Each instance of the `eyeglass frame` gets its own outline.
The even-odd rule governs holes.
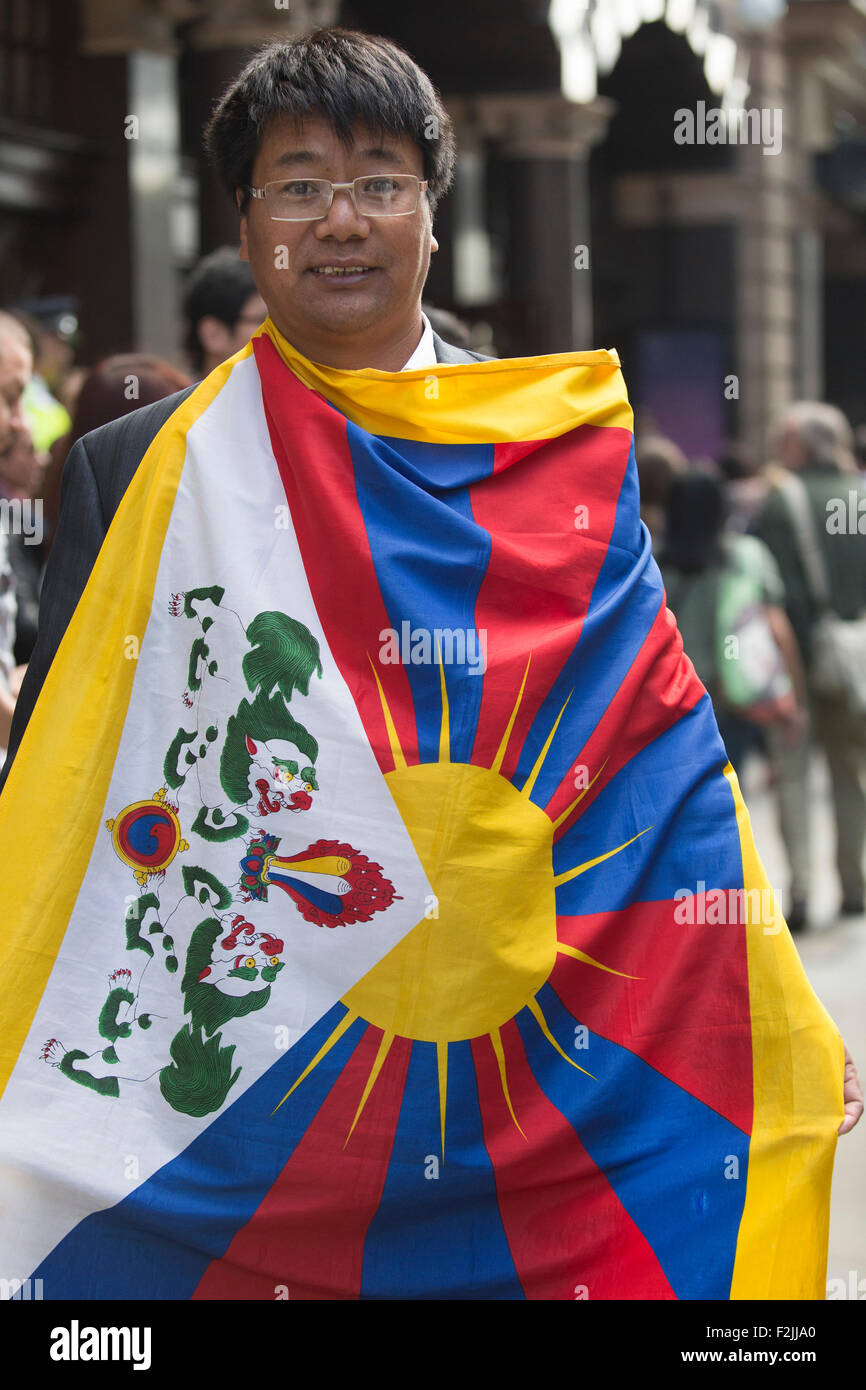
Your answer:
[[[332,207],[335,192],[341,190],[348,191],[357,217],[365,218],[394,217],[414,214],[418,208],[422,191],[428,188],[428,180],[422,180],[413,175],[400,173],[396,174],[363,174],[348,182],[335,182],[325,179],[308,179],[299,181],[308,182],[327,183],[330,187],[330,195],[328,206],[324,212],[313,217],[281,218],[268,214],[270,220],[298,222],[318,221],[327,217]],[[362,213],[358,207],[355,194],[355,184],[363,179],[369,179],[378,177],[401,178],[412,178],[418,183],[418,195],[415,207],[410,211],[399,213]],[[244,189],[255,198],[266,202],[268,185],[294,181],[287,179],[269,180],[262,188],[245,185]]]

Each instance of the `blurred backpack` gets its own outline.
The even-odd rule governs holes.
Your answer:
[[[760,724],[771,723],[793,712],[796,702],[789,672],[767,617],[760,541],[750,536],[733,536],[727,549],[728,563],[719,571],[716,610],[716,669],[722,697],[726,706],[739,717]]]

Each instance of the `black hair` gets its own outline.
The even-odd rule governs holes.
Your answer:
[[[183,307],[187,325],[185,339],[185,348],[197,371],[203,369],[204,355],[197,331],[199,321],[206,316],[216,317],[230,329],[234,328],[248,299],[258,292],[248,263],[240,260],[237,248],[226,246],[219,248],[202,258],[190,273],[185,285]]]
[[[697,573],[719,562],[722,556],[721,539],[727,515],[727,501],[724,485],[719,477],[703,473],[691,472],[675,479],[671,484],[667,499],[664,556],[665,562],[684,573]]]
[[[389,39],[340,28],[328,28],[292,40],[271,42],[259,50],[222,95],[204,129],[204,147],[224,187],[234,200],[237,187],[243,189],[242,211],[247,207],[253,163],[268,123],[282,113],[298,120],[314,113],[324,115],[346,147],[352,146],[352,124],[361,122],[377,132],[411,137],[421,151],[431,211],[451,184],[456,149],[452,122],[428,76],[399,45]]]

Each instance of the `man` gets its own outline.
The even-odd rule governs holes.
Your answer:
[[[188,392],[86,437],[67,482],[51,587],[80,593],[109,520],[130,479],[135,507],[124,506],[53,672],[53,702],[32,730],[6,796],[5,834],[18,845],[11,804],[44,752],[66,823],[60,891],[84,882],[92,857],[108,888],[77,888],[67,940],[18,955],[42,1002],[52,949],[88,974],[82,1001],[98,980],[93,946],[116,949],[105,906],[132,875],[141,887],[122,920],[127,951],[96,1017],[100,1044],[86,1052],[70,1019],[20,1066],[51,1066],[63,1107],[111,1107],[112,1145],[139,1112],[124,1100],[141,1083],[160,1115],[132,1202],[152,1203],[140,1223],[119,1191],[116,1165],[92,1181],[93,1131],[80,1147],[99,1209],[45,1234],[39,1192],[29,1194],[28,1249],[47,1261],[46,1288],[131,1288],[160,1275],[158,1297],[189,1297],[251,1273],[233,1240],[276,1239],[276,1260],[253,1258],[254,1297],[356,1297],[377,1273],[372,1235],[379,1240],[378,1274],[397,1298],[440,1256],[432,1239],[393,1251],[414,1229],[412,1211],[443,1225],[445,1297],[541,1297],[551,1278],[560,1297],[572,1298],[585,1225],[609,1289],[631,1261],[639,1288],[672,1289],[610,1185],[524,1069],[516,1019],[527,993],[547,1064],[587,1110],[587,1140],[607,1120],[623,1146],[607,1166],[637,1169],[632,1120],[620,1124],[622,1082],[597,1083],[608,1045],[583,1058],[580,1023],[559,1043],[535,998],[557,962],[552,837],[589,789],[566,757],[557,819],[529,797],[551,748],[565,706],[546,697],[572,644],[578,587],[571,556],[590,566],[619,551],[629,577],[647,569],[634,505],[628,548],[582,541],[569,510],[550,536],[551,489],[530,470],[575,455],[520,414],[543,391],[548,430],[570,435],[574,414],[548,359],[465,370],[477,357],[437,340],[419,307],[434,240],[431,217],[454,164],[450,121],[428,79],[395,44],[336,29],[262,51],[226,93],[208,129],[208,146],[241,213],[241,244],[273,324],[237,362],[217,370],[136,476],[146,444]],[[510,625],[484,661],[372,656],[388,616],[440,621],[430,608],[448,593],[438,633],[456,647],[456,613],[473,623],[482,572],[490,574],[489,622]],[[705,691],[686,669],[654,575],[649,603],[676,714],[687,683],[707,733],[732,840],[740,834]],[[806,1006],[822,1069],[815,1143],[827,1150],[841,1104],[841,1043],[814,1003]],[[652,829],[614,789],[615,831],[600,800],[604,853],[558,876],[568,883]],[[248,1070],[236,1092],[252,1115],[225,1101],[243,1070],[218,1030],[237,1023],[265,1063],[266,1099]],[[281,976],[290,1066],[304,1069],[284,1085],[266,1007],[286,953],[292,967]],[[199,1228],[187,1243],[171,1208],[180,1159],[194,1175]],[[670,1080],[671,1131],[685,1161],[694,1163],[694,1131],[680,1107],[686,1089]],[[53,893],[42,843],[27,831],[19,873]],[[83,672],[72,738],[50,720],[75,669]],[[669,725],[651,673],[631,678],[653,729]],[[609,967],[563,940],[568,969],[600,968],[621,983],[644,972]],[[609,1053],[645,1086],[659,1074],[625,1045]],[[599,426],[630,479],[630,427]],[[704,1242],[703,1207],[679,1177],[682,1216]],[[150,615],[134,664],[117,653],[138,628],[133,589]],[[571,360],[563,366],[579,403],[606,410]],[[687,1103],[712,1130],[711,1163],[719,1152],[716,1108],[690,1095]],[[540,570],[553,572],[543,631],[532,609]],[[31,898],[30,915],[56,936],[65,913]],[[34,1127],[7,1125],[17,1161],[28,1162]],[[274,1208],[247,1195],[284,1179],[293,1194]],[[103,1252],[125,1227],[131,1249],[120,1270]],[[518,756],[530,739],[531,707],[545,711],[542,746]],[[633,1022],[623,1009],[627,1035],[657,1036],[655,1012]],[[180,908],[159,907],[172,874],[184,880]],[[154,1039],[168,1023],[174,1035],[156,1078]],[[3,1098],[9,1116],[31,1103],[20,1081]],[[609,381],[619,362],[603,352],[584,365]],[[678,1017],[701,992],[693,974],[675,1000]],[[420,1122],[391,1164],[395,1124]],[[503,1223],[525,1244],[520,1283]],[[503,399],[519,417],[506,437],[495,433]],[[664,1185],[637,1194],[652,1224]],[[731,1000],[722,989],[723,1025],[706,1044],[727,1043]],[[644,1125],[643,1150],[656,1162],[667,1147]],[[724,1185],[735,1234],[742,1189]],[[184,993],[181,1029],[160,1004]],[[689,1260],[681,1287],[700,1285],[700,1260]],[[613,606],[635,610],[613,571]],[[697,1088],[730,1070],[702,1062]],[[751,1044],[738,1066],[751,1103]],[[562,1187],[572,1190],[569,1220],[555,1219]],[[722,950],[700,950],[695,964],[725,965]],[[605,476],[597,516],[616,512]],[[516,500],[509,469],[529,460]],[[77,519],[87,540],[79,557],[69,537]],[[589,624],[600,635],[610,620],[605,602]],[[592,732],[592,700],[571,702]],[[200,1147],[238,1122],[219,1152]],[[653,795],[656,806],[671,788],[667,765]],[[466,821],[461,854],[451,852],[455,823]],[[473,727],[489,745],[468,760]],[[723,1145],[746,1137],[726,1118]],[[536,1121],[527,1135],[515,1115],[526,1108]],[[479,518],[495,488],[500,513]],[[677,1226],[662,1216],[658,1235],[664,1244]],[[728,1256],[714,1287],[731,1288]],[[126,1059],[137,1043],[145,1055],[138,1071]],[[495,702],[482,732],[478,705]],[[172,512],[158,542],[156,513]]]
[[[851,620],[866,609],[866,536],[861,525],[850,526],[850,516],[861,517],[866,511],[866,486],[855,471],[852,454],[853,434],[841,411],[823,402],[798,402],[784,414],[777,428],[777,460],[804,485],[828,585],[830,606],[840,618]],[[865,909],[864,851],[866,847],[866,720],[847,708],[843,702],[811,691],[812,727],[829,764],[837,839],[837,865],[842,891],[841,915],[861,915]],[[758,532],[776,557],[784,585],[788,614],[802,652],[808,683],[813,674],[812,633],[817,612],[806,574],[798,532],[784,485],[773,487],[758,518]],[[806,781],[809,761],[801,757],[786,761],[782,769],[787,800],[804,808],[808,803]],[[809,858],[805,824],[789,846],[789,853],[802,861]]]
[[[242,93],[234,88],[217,109],[207,133],[209,153],[240,211],[241,259],[248,262],[273,322],[304,355],[322,364],[351,369],[373,366],[390,372],[421,365],[484,360],[481,354],[454,347],[435,334],[419,306],[432,252],[439,248],[432,231],[434,207],[452,180],[455,149],[450,118],[425,77],[425,111],[413,110],[409,59],[395,57],[391,46],[368,40],[356,45],[358,66],[388,63],[409,133],[386,135],[349,120],[349,102],[340,108],[335,98],[332,114],[310,113],[301,126],[285,111],[271,117],[258,143],[253,125],[242,131],[241,101],[254,110],[278,75],[253,66]],[[74,446],[64,468],[59,526],[43,582],[39,635],[17,703],[0,784],[1,792],[48,670],[81,595],[111,520],[151,440],[194,388],[189,388],[88,434]],[[328,210],[315,221],[277,221],[268,216],[267,202],[249,193],[290,174],[348,182],[364,174],[393,170],[427,179],[427,190],[412,215],[374,219],[360,216],[347,189],[336,192]],[[218,335],[210,322],[202,350],[205,369],[237,349],[263,319],[264,307],[256,294],[243,299],[244,328]],[[323,91],[337,90],[341,60],[337,44],[322,43],[316,57]],[[207,266],[207,277],[225,274],[224,252]],[[425,138],[429,117],[438,121],[438,138]],[[188,300],[190,314],[199,311],[199,298],[194,292]]]
[[[187,323],[186,350],[196,376],[202,378],[242,347],[266,315],[267,309],[257,290],[249,267],[239,260],[235,247],[221,247],[202,258],[190,273],[185,287],[184,312]]]
[[[11,452],[27,432],[22,399],[32,371],[33,360],[28,333],[13,316],[3,312],[0,316],[0,477],[3,472],[3,455]],[[14,649],[16,618],[17,611],[14,580],[9,557],[9,540],[5,515],[0,526],[0,756],[9,742],[12,718],[15,705],[14,691],[11,683],[15,666]]]

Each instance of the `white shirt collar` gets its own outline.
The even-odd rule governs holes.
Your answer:
[[[437,360],[433,338],[433,331],[429,319],[422,311],[423,333],[418,345],[409,359],[403,366],[402,371],[436,365]]]

